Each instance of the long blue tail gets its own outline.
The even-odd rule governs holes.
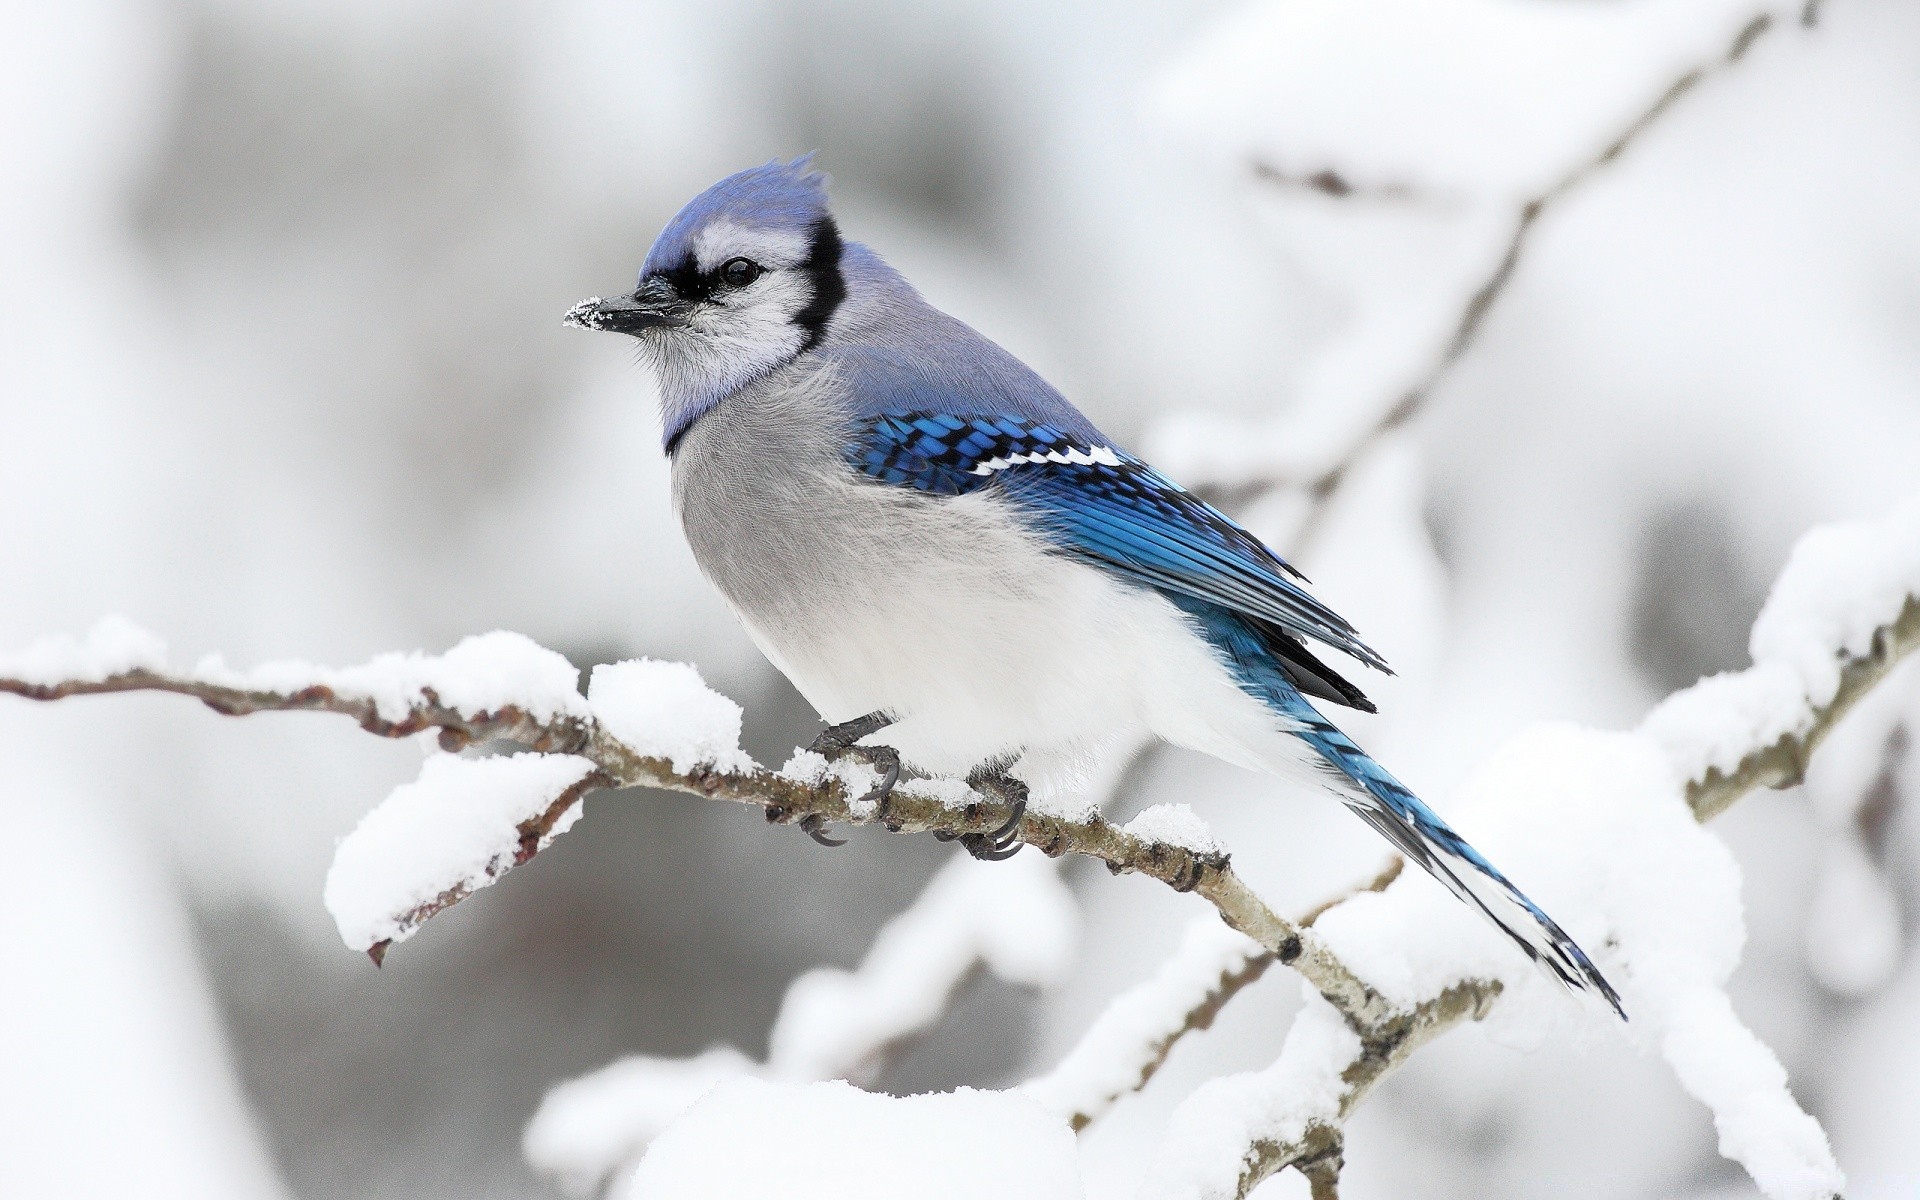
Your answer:
[[[1302,726],[1297,733],[1349,785],[1336,789],[1347,806],[1462,900],[1474,906],[1535,961],[1569,988],[1591,992],[1601,997],[1625,1020],[1619,995],[1569,935],[1417,797],[1294,690],[1288,698],[1272,694],[1276,689],[1265,689],[1271,702]]]
[[[1333,724],[1302,693],[1299,682],[1319,687],[1315,694],[1358,697],[1358,706],[1373,711],[1358,690],[1338,679],[1299,645],[1222,606],[1166,592],[1168,599],[1191,616],[1243,688],[1294,726],[1294,734],[1311,747],[1328,769],[1333,789],[1347,806],[1458,897],[1478,910],[1544,969],[1570,989],[1599,995],[1625,1020],[1619,996],[1573,939],[1425,804]]]

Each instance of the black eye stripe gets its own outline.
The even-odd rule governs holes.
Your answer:
[[[694,258],[690,253],[674,266],[657,271],[657,276],[666,280],[684,300],[697,301],[709,299],[718,283],[716,272],[701,272]]]
[[[682,298],[691,301],[703,301],[709,299],[723,287],[740,288],[747,286],[766,273],[766,268],[748,258],[736,256],[716,267],[704,271],[700,270],[695,259],[690,254],[672,267],[655,272],[656,276],[667,281]]]

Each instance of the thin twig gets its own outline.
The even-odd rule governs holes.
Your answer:
[[[1876,629],[1865,654],[1848,658],[1841,664],[1839,688],[1829,702],[1811,708],[1805,729],[1747,753],[1729,773],[1711,769],[1686,785],[1686,797],[1697,821],[1705,822],[1760,788],[1783,788],[1799,784],[1813,752],[1860,699],[1920,647],[1920,597],[1909,596],[1893,621]],[[1484,1016],[1500,993],[1501,985],[1497,980],[1475,979],[1458,983],[1409,1011],[1391,1012],[1385,1021],[1357,1024],[1362,1050],[1344,1072],[1338,1119],[1343,1122],[1373,1088],[1422,1045],[1453,1025]],[[1262,1180],[1289,1166],[1304,1168],[1325,1147],[1324,1139],[1310,1130],[1307,1136],[1285,1142],[1256,1142],[1249,1150],[1237,1195],[1245,1198]]]
[[[1310,543],[1329,502],[1362,459],[1384,438],[1414,418],[1476,340],[1492,308],[1514,276],[1538,221],[1547,211],[1617,158],[1710,75],[1741,60],[1757,39],[1776,25],[1769,13],[1759,13],[1735,34],[1718,60],[1697,67],[1676,79],[1596,154],[1520,206],[1501,256],[1462,306],[1451,335],[1430,366],[1365,431],[1353,440],[1335,462],[1301,485],[1316,503],[1308,512],[1290,550],[1297,555]],[[1358,188],[1329,168],[1301,180],[1268,163],[1256,160],[1251,167],[1254,176],[1270,184],[1308,187],[1338,198],[1409,199],[1417,194],[1411,187]],[[1230,502],[1250,502],[1271,487],[1245,484],[1211,490]],[[1810,14],[1802,23],[1812,26]]]
[[[1920,646],[1920,598],[1909,598],[1894,622],[1875,630],[1867,655],[1848,660],[1841,668],[1839,685],[1832,700],[1814,711],[1814,718],[1806,731],[1782,737],[1763,749],[1748,754],[1728,773],[1709,768],[1704,777],[1688,782],[1687,799],[1699,821],[1710,819],[1756,788],[1785,788],[1802,782],[1813,753],[1842,718],[1910,653]]]

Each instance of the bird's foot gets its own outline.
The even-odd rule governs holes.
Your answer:
[[[891,830],[898,832],[898,824],[889,819],[888,805],[901,773],[901,758],[892,747],[858,745],[859,740],[891,725],[894,719],[881,712],[874,712],[825,729],[810,742],[808,748],[832,761],[848,758],[864,763],[880,774],[880,780],[865,794],[850,803],[854,806],[876,805],[876,817]],[[801,828],[822,845],[837,846],[845,842],[822,836],[825,819],[815,815],[801,821]]]
[[[942,840],[958,840],[973,857],[985,861],[1000,861],[1016,855],[1024,844],[1019,837],[1019,829],[1028,804],[1029,790],[1025,783],[997,768],[980,768],[968,776],[968,783],[973,789],[1008,805],[1009,816],[1001,826],[991,831],[958,835],[935,833]]]

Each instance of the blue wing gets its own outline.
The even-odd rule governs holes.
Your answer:
[[[957,495],[994,485],[1019,504],[1071,554],[1091,560],[1146,585],[1214,604],[1276,626],[1287,635],[1321,642],[1385,672],[1389,668],[1346,621],[1299,586],[1300,574],[1246,530],[1143,462],[1111,447],[1087,444],[1050,425],[1022,417],[919,412],[877,416],[859,424],[847,453],[853,467],[880,482],[939,495]]]

